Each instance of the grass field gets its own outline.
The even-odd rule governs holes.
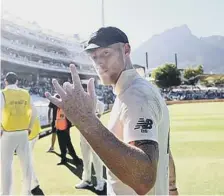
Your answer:
[[[172,105],[169,107],[171,118],[171,147],[176,164],[177,176],[177,183],[180,195],[185,195],[189,194],[193,195],[224,195],[224,103],[199,103],[195,104]],[[64,166],[57,166],[57,164],[60,160],[60,157],[54,153],[46,153],[49,147],[51,137],[49,136],[38,141],[35,147],[34,153],[35,159],[35,169],[43,191],[48,195],[85,195],[96,194],[89,190],[75,190],[75,184],[79,182],[81,174],[81,168],[77,168],[71,164]],[[15,157],[14,166],[15,177],[13,186],[15,194],[20,194],[21,186],[21,171],[19,165],[18,157]],[[75,149],[81,158],[81,156],[79,145],[79,132],[75,128],[72,132],[72,139]],[[102,120],[105,125],[108,120],[109,114],[102,116]],[[58,145],[56,142],[56,152],[59,152]]]

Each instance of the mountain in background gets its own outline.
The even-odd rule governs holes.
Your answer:
[[[134,64],[146,65],[145,54],[148,51],[148,64],[150,69],[157,67],[165,63],[175,63],[175,58],[174,56],[177,52],[178,66],[180,68],[185,68],[190,65],[192,66],[202,64],[204,67],[205,73],[211,73],[209,72],[218,73],[224,73],[224,36],[215,36],[205,37],[199,38],[193,35],[187,25],[183,25],[166,31],[159,35],[154,36],[132,52],[132,60]]]
[[[220,48],[224,49],[224,36],[210,36],[208,37],[202,37],[201,40],[207,42],[207,43],[212,45],[216,47],[220,47]]]

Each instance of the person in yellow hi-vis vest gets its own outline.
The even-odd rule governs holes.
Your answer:
[[[23,89],[17,87],[18,80],[16,74],[12,72],[8,72],[6,76],[5,81],[6,88],[1,92],[1,112],[2,116],[1,127],[1,165],[1,195],[12,195],[12,163],[15,149],[20,160],[23,173],[23,195],[31,195],[31,181],[32,177],[31,162],[31,154],[28,140],[28,136],[33,125],[37,115],[37,111],[32,103],[31,97],[27,91]]]
[[[39,118],[37,117],[35,120],[34,124],[31,130],[31,132],[29,136],[29,144],[31,153],[32,167],[32,182],[31,186],[32,188],[31,193],[34,195],[44,195],[44,194],[40,187],[39,182],[35,173],[34,166],[33,151],[35,144],[39,138],[39,134],[41,130],[41,127]]]

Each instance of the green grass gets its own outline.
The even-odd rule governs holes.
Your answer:
[[[186,194],[203,195],[201,194],[211,195],[224,194],[224,188],[223,184],[224,180],[224,111],[224,103],[198,103],[196,104],[173,105],[169,106],[171,118],[171,148],[175,159],[177,174],[177,183],[181,194]]]
[[[177,173],[177,184],[181,195],[191,194],[192,195],[224,195],[224,135],[224,103],[198,103],[196,104],[189,104],[173,105],[169,106],[171,118],[171,147],[175,161]],[[36,144],[34,152],[35,160],[35,169],[39,179],[41,186],[46,194],[51,195],[59,195],[63,194],[70,195],[87,195],[94,194],[88,190],[76,190],[74,186],[79,182],[79,177],[73,173],[80,173],[80,169],[70,164],[67,166],[59,166],[55,165],[61,160],[56,154],[45,152],[49,148],[51,137],[45,137]],[[14,167],[15,176],[14,193],[19,195],[21,188],[21,173],[18,158],[15,156]],[[75,149],[81,158],[81,155],[79,145],[79,132],[75,128],[72,132],[72,139]],[[106,125],[108,120],[109,114],[105,114],[102,118],[103,123]],[[58,145],[56,142],[56,151],[59,152]]]

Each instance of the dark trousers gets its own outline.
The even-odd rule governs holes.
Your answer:
[[[57,134],[59,145],[60,148],[62,161],[66,161],[66,153],[68,148],[69,153],[73,158],[74,159],[76,160],[78,158],[74,149],[73,144],[72,146],[70,135],[70,131],[68,130],[63,131],[57,130]]]

